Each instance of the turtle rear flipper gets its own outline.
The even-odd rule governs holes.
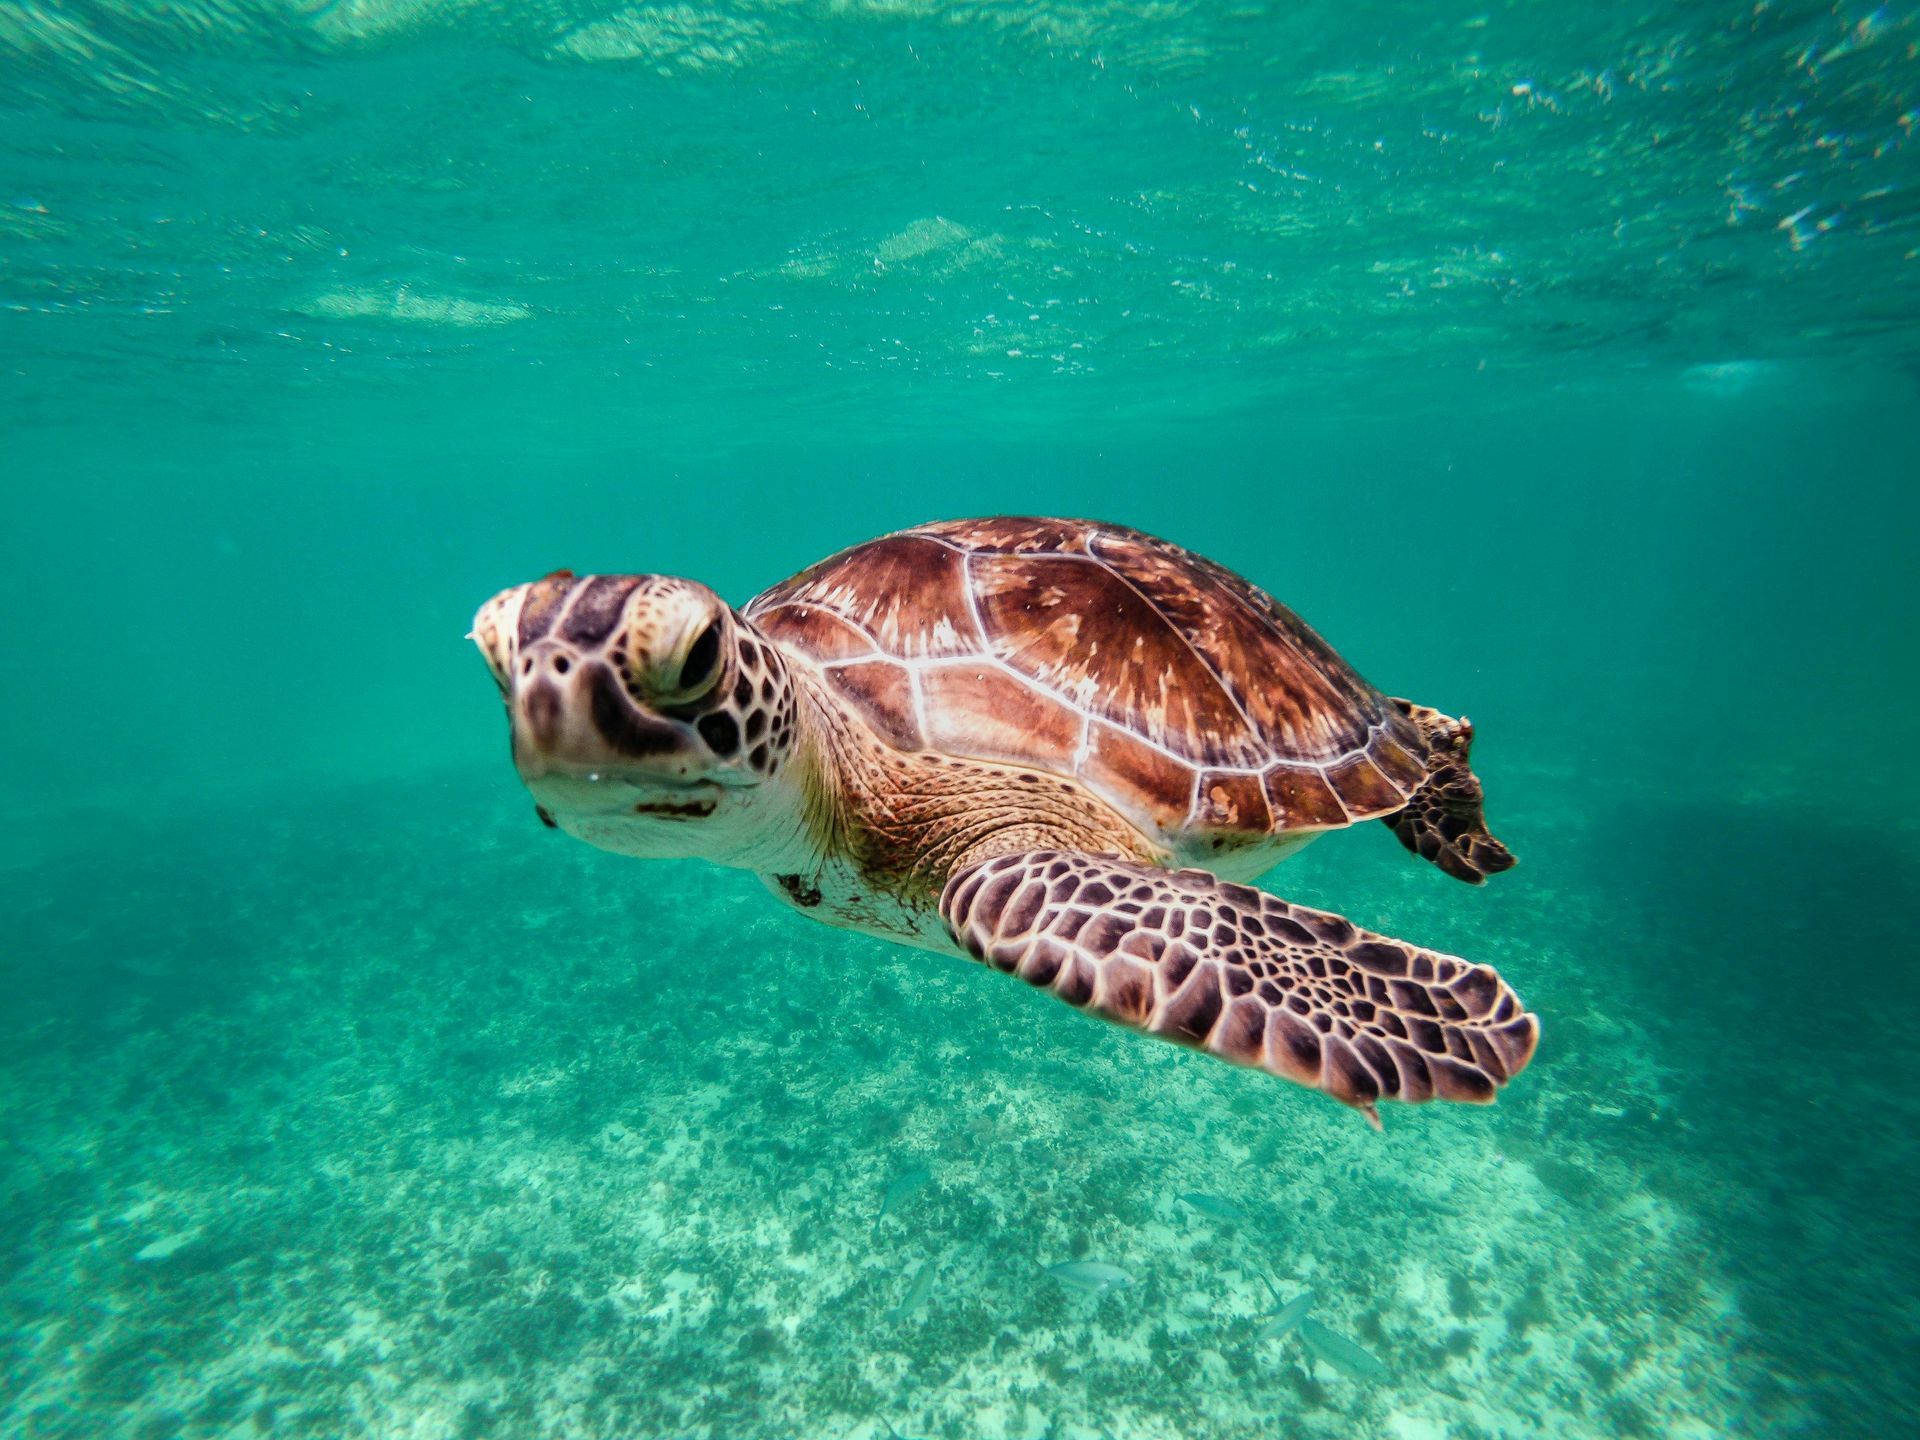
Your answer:
[[[1468,766],[1474,728],[1467,719],[1456,720],[1432,709],[1395,698],[1390,702],[1417,725],[1428,743],[1428,774],[1404,808],[1383,818],[1409,851],[1435,864],[1447,874],[1471,884],[1483,884],[1486,876],[1513,868],[1516,861],[1510,851],[1485,828],[1482,786]]]
[[[1538,1037],[1538,1021],[1492,969],[1361,929],[1340,916],[1301,907],[1199,870],[1169,871],[1112,856],[1047,850],[989,858],[958,870],[944,887],[939,910],[965,953],[1104,1018],[1317,1088],[1377,1121],[1379,1100],[1492,1102],[1498,1089],[1528,1065]]]

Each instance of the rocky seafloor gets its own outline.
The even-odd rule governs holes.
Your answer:
[[[1097,1023],[980,968],[830,931],[781,908],[744,875],[601,856],[542,830],[506,784],[471,795],[460,777],[174,815],[75,817],[11,860],[0,1040],[0,1434],[40,1437],[294,1436],[921,1437],[1675,1437],[1881,1434],[1920,1394],[1890,1357],[1914,1353],[1912,1060],[1893,1043],[1909,1015],[1810,967],[1881,939],[1880,918],[1838,902],[1883,842],[1827,826],[1832,858],[1791,866],[1728,819],[1779,817],[1780,796],[1592,810],[1567,775],[1542,772],[1495,820],[1528,865],[1475,893],[1406,858],[1381,826],[1324,841],[1267,880],[1281,894],[1501,967],[1546,1022],[1539,1059],[1493,1109],[1386,1107],[1384,1135],[1322,1097]],[[1386,1375],[1366,1380],[1260,1331],[1279,1300],[1310,1289],[1317,1319],[1379,1359]],[[1136,1283],[1091,1295],[1063,1287],[1045,1267],[1077,1258],[1120,1266]],[[1197,1191],[1242,1212],[1210,1215],[1178,1197]],[[1852,1063],[1888,1032],[1879,1073]],[[932,1289],[902,1306],[928,1260]]]

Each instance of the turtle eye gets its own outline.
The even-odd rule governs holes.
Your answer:
[[[683,698],[694,698],[709,688],[718,675],[721,638],[719,621],[715,620],[703,629],[688,647],[681,667],[676,689]]]

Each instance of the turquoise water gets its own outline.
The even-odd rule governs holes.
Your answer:
[[[1916,886],[1914,558],[1920,537],[1920,14],[1910,5],[1482,5],[333,3],[0,4],[0,406],[5,938],[0,943],[0,1433],[27,1436],[1189,1437],[1888,1436],[1920,1425],[1920,1072],[1911,915]],[[553,568],[690,574],[738,602],[841,545],[928,518],[1000,512],[1090,514],[1168,535],[1269,587],[1384,690],[1474,718],[1491,822],[1522,864],[1475,891],[1410,860],[1380,825],[1326,838],[1262,882],[1285,897],[1499,967],[1544,1020],[1539,1057],[1491,1109],[1386,1107],[1384,1135],[1308,1091],[1126,1034],[974,967],[811,925],[736,872],[598,854],[540,827],[509,763],[498,698],[463,632],[482,598]],[[1262,1327],[1298,1291],[1369,1367]],[[1070,1258],[1119,1265],[1136,1283],[1085,1295],[1046,1272]]]

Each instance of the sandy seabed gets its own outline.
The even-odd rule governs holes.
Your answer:
[[[1748,1244],[1800,1244],[1803,1264],[1848,1247],[1819,1206],[1783,1211],[1701,1139],[1707,1122],[1681,1024],[1621,976],[1658,907],[1618,908],[1580,879],[1599,841],[1565,810],[1501,816],[1516,846],[1563,857],[1474,893],[1405,858],[1383,828],[1327,841],[1267,879],[1282,894],[1501,967],[1546,1022],[1540,1056],[1494,1109],[1385,1107],[1385,1135],[1320,1096],[1096,1023],[1001,976],[811,925],[739,875],[599,856],[547,832],[506,792],[463,798],[450,782],[402,798],[369,789],[263,813],[215,809],[180,834],[119,829],[15,867],[26,946],[7,963],[24,1003],[5,1020],[0,1278],[6,1325],[0,1432],[24,1436],[743,1437],[1018,1437],[1029,1440],[1386,1436],[1398,1439],[1833,1434],[1903,1396],[1850,1390],[1838,1341],[1797,1373],[1773,1318],[1793,1281]],[[1278,1302],[1307,1289],[1317,1318],[1379,1358],[1386,1378],[1362,1380],[1260,1330]],[[1045,1268],[1071,1258],[1119,1265],[1136,1283],[1094,1296],[1066,1289]],[[1244,1213],[1217,1219],[1177,1197],[1216,1195]],[[923,1303],[896,1313],[926,1261],[936,1277]],[[888,1186],[921,1166],[928,1178],[880,1213]]]

